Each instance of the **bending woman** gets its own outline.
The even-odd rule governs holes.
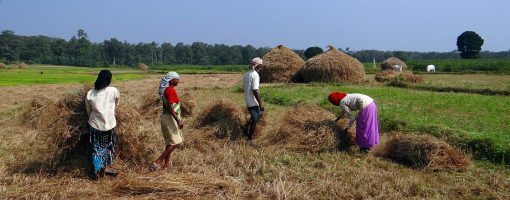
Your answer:
[[[114,149],[116,139],[114,127],[116,127],[115,108],[119,104],[120,94],[118,90],[114,87],[109,87],[112,77],[110,70],[101,70],[94,84],[94,88],[87,92],[86,98],[85,100],[87,113],[89,117],[88,121],[90,136],[90,142],[92,150],[92,155],[91,155],[94,173],[92,178],[96,180],[106,174],[115,176],[118,173],[112,168]]]
[[[346,131],[351,128],[355,119],[353,111],[359,110],[358,116],[356,122],[356,143],[360,148],[361,153],[367,153],[370,149],[379,143],[379,133],[377,112],[377,108],[375,103],[373,99],[366,95],[362,94],[348,94],[340,92],[332,92],[328,97],[328,99],[332,104],[340,107],[341,111],[340,115],[334,120],[337,121],[345,115],[347,114],[349,118],[349,122],[345,130]]]

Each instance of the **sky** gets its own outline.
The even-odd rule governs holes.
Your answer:
[[[91,41],[98,42],[114,38],[131,43],[148,42],[154,41],[160,44],[164,42],[190,44],[194,42],[204,42],[210,44],[245,45],[249,44],[255,47],[273,47],[281,44],[293,49],[305,49],[312,46],[318,46],[324,48],[329,45],[344,49],[348,48],[355,51],[371,49],[389,51],[449,52],[455,50],[457,37],[465,31],[475,31],[485,40],[482,50],[495,51],[510,51],[510,0],[312,0],[148,0],[0,0],[0,30],[12,30],[18,35],[44,35],[69,40],[80,29],[84,29]]]

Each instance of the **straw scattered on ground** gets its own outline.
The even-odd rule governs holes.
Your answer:
[[[409,71],[397,72],[393,70],[385,70],[381,72],[380,72],[375,75],[375,80],[379,82],[399,81],[411,83],[419,83],[424,81],[423,77],[419,75],[416,75]]]
[[[469,157],[463,152],[450,146],[447,143],[429,135],[399,134],[394,134],[387,140],[376,154],[402,164],[415,168],[424,168],[436,171],[466,171],[471,164]]]
[[[354,133],[350,131],[345,133],[342,127],[344,127],[334,121],[335,117],[332,113],[325,110],[315,105],[305,104],[300,104],[285,114],[281,120],[280,124],[276,129],[276,131],[267,134],[263,139],[263,143],[270,145],[282,145],[284,148],[300,152],[329,152],[339,150],[345,150],[350,151],[353,146],[354,148]]]

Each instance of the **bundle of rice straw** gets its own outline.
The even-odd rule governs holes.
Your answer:
[[[423,80],[424,80],[422,76],[416,75],[409,71],[404,71],[400,73],[393,70],[385,70],[375,75],[375,80],[379,82],[399,81],[407,82],[412,83],[416,83],[423,82]]]
[[[0,69],[5,69],[6,67],[6,65],[4,63],[0,62]]]
[[[162,103],[161,99],[158,95],[153,92],[149,92],[142,96],[144,97],[143,103],[139,110],[141,115],[146,118],[150,118],[157,119],[162,112]],[[192,116],[195,105],[194,97],[188,92],[187,92],[180,96],[179,95],[179,99],[181,104],[181,116],[184,117],[188,117]]]
[[[85,169],[90,168],[90,149],[88,127],[88,116],[86,112],[84,99],[87,92],[91,87],[85,86],[80,90],[66,95],[57,101],[53,101],[46,99],[34,98],[30,106],[22,115],[26,120],[24,122],[39,131],[38,138],[46,143],[50,152],[47,158],[52,166],[58,168],[77,168]],[[131,164],[144,164],[150,159],[149,154],[152,150],[150,139],[154,138],[148,131],[144,130],[141,117],[136,109],[130,105],[134,105],[126,98],[122,98],[119,105],[116,109],[116,119],[117,125],[115,128],[117,138],[116,151],[116,158]]]
[[[244,112],[233,102],[229,100],[222,99],[206,107],[199,113],[197,118],[195,122],[195,127],[199,128],[205,126],[214,127],[216,137],[221,138],[229,138],[232,140],[238,139],[243,133],[243,127],[245,124],[245,119],[246,118],[242,117]]]
[[[385,144],[377,152],[378,155],[392,160],[396,162],[416,168],[424,168],[436,171],[446,171],[450,170],[457,171],[464,171],[470,166],[471,162],[468,156],[463,152],[453,148],[445,142],[438,139],[432,136],[428,135],[400,134],[396,134],[391,136]]]
[[[363,64],[356,59],[338,50],[332,46],[329,46],[329,50],[325,52],[311,58],[312,59],[307,60],[304,66],[300,71],[301,76],[305,83],[312,82],[343,82],[347,83],[356,82],[360,82],[365,80],[365,72]]]
[[[353,132],[344,133],[342,126],[334,122],[335,115],[315,105],[305,104],[300,104],[285,114],[282,119],[279,126],[276,131],[265,135],[263,142],[269,145],[282,145],[284,148],[300,152],[323,152],[341,150],[349,150],[355,145]]]
[[[275,83],[279,82],[284,83],[293,81],[294,83],[298,79],[299,71],[303,66],[305,62],[298,54],[282,45],[278,45],[278,46],[270,50],[263,58],[263,65],[259,71],[261,83]]]

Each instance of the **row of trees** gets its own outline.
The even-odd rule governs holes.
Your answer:
[[[174,45],[170,43],[159,44],[155,42],[133,44],[113,38],[99,43],[90,42],[84,30],[80,30],[69,40],[44,36],[19,36],[8,30],[2,31],[0,35],[0,61],[5,63],[20,62],[81,66],[106,66],[115,65],[134,66],[138,63],[143,63],[151,65],[168,64],[224,65],[237,64],[247,64],[252,57],[261,57],[269,51],[269,47],[256,48],[250,45],[243,46],[239,45],[209,44],[201,42],[195,42],[190,45],[181,43]],[[366,50],[352,51],[347,48],[340,50],[364,62],[371,62],[374,58],[378,63],[393,55],[405,61],[411,60],[459,58],[459,51],[443,52],[423,52]],[[311,47],[305,50],[293,50],[304,59],[306,59],[323,52],[321,47]],[[510,58],[510,50],[502,52],[481,52],[481,57]],[[467,50],[472,47],[462,47]]]

